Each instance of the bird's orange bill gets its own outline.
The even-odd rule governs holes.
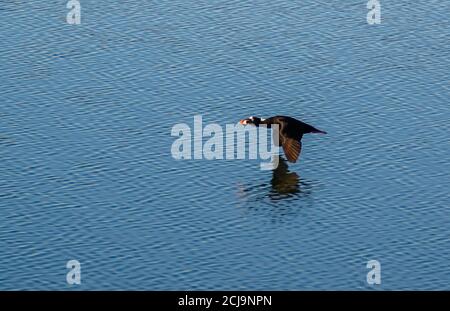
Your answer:
[[[300,154],[302,145],[300,141],[294,139],[286,138],[282,144],[283,149],[285,154],[288,161],[294,163],[296,162]]]

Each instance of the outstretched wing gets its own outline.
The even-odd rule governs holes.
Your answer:
[[[282,146],[287,159],[290,162],[295,163],[298,159],[301,152],[301,148],[302,146],[301,141],[303,134],[301,127],[296,126],[296,123],[300,121],[287,117],[273,117],[277,119],[272,123],[280,125],[278,130],[273,128],[274,142],[278,133],[279,142],[275,145]]]
[[[290,138],[284,138],[281,143],[285,154],[288,161],[294,163],[296,162],[299,157],[301,150],[302,145],[301,141]]]

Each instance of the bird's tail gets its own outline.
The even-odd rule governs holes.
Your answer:
[[[312,133],[327,134],[327,133],[328,132],[317,129],[315,129],[310,132]]]

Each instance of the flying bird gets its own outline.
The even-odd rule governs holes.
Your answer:
[[[279,127],[279,133],[278,146],[281,145],[288,161],[292,163],[296,162],[300,154],[302,147],[301,140],[304,134],[311,133],[327,134],[327,133],[301,121],[291,117],[285,116],[275,116],[265,119],[253,116],[246,119],[240,120],[239,124],[246,125],[253,125],[257,127],[264,125],[271,129],[271,125],[277,124]]]

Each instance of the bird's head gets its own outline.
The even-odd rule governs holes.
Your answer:
[[[241,119],[239,123],[243,125],[252,125],[259,126],[259,125],[263,119],[262,119],[258,117],[252,116],[250,117],[242,120]]]

